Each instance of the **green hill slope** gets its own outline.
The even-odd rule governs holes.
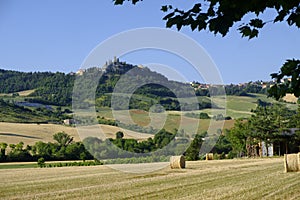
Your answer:
[[[278,103],[285,104],[289,109],[296,110],[298,106],[298,104],[279,102],[271,98],[268,98],[267,95],[261,94],[252,94],[248,96],[239,96],[227,95],[226,98],[226,115],[231,117],[235,119],[240,118],[246,118],[250,117],[253,113],[250,111],[255,109],[259,100],[263,101],[267,103]],[[212,110],[210,109],[205,109],[198,112],[205,112],[209,114],[210,114]],[[218,106],[218,97],[216,97],[216,103]],[[217,111],[218,109],[214,110]]]
[[[59,114],[49,110],[40,108],[38,109],[31,109],[33,110],[23,107],[25,106],[19,106],[15,104],[11,103],[5,101],[0,99],[0,122],[29,123],[58,123],[62,121],[62,119],[66,117],[62,114]]]

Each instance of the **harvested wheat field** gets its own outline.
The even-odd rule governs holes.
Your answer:
[[[240,199],[296,199],[300,199],[300,173],[284,173],[283,158],[276,158],[272,159],[254,159],[202,161],[194,162],[187,162],[186,169],[180,169],[172,170],[168,168],[159,171],[146,174],[129,174],[113,170],[107,166],[79,167],[51,168],[11,169],[0,170],[0,198],[3,199]],[[124,165],[125,168],[131,165]]]
[[[81,139],[79,136],[76,128],[68,126],[51,124],[32,124],[12,123],[0,122],[0,142],[4,142],[10,144],[14,144],[18,143],[22,141],[26,145],[32,145],[39,141],[48,142],[53,142],[53,135],[58,132],[64,131],[65,132],[73,137],[75,141],[79,141],[84,138],[90,136],[98,137],[102,134],[97,135],[94,129],[98,129],[100,131],[99,126],[107,138],[115,138],[115,133],[118,131],[124,131],[124,138],[132,138],[140,140],[145,140],[150,137],[153,137],[153,135],[135,132],[134,131],[124,130],[114,126],[104,125],[92,126],[85,129],[87,135],[82,135]]]
[[[61,125],[49,124],[30,124],[16,123],[12,123],[0,122],[0,142],[4,142],[10,144],[15,144],[22,141],[26,145],[32,145],[39,141],[48,142],[53,142],[53,136],[55,133],[63,131],[72,136],[77,141],[79,141],[79,138],[77,132],[75,128]]]

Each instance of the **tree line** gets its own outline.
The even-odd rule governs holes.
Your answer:
[[[93,159],[94,157],[87,151],[82,142],[74,142],[72,137],[64,132],[59,132],[55,134],[54,133],[53,138],[56,142],[50,142],[46,143],[41,141],[36,142],[34,145],[28,145],[25,147],[23,142],[19,142],[18,144],[14,144],[0,143],[0,161],[3,162],[26,161],[37,161],[40,157],[48,161],[55,160],[84,160]],[[9,146],[9,151],[7,150]]]
[[[28,108],[19,104],[15,102],[11,102],[7,100],[0,99],[0,121],[4,122],[8,122],[29,123],[61,123],[62,120],[67,119],[72,117],[68,115],[71,111],[68,109],[61,110],[63,109],[60,107],[55,108],[57,109],[50,109],[42,107],[32,108]]]
[[[239,85],[233,84],[225,85],[224,87],[225,93],[226,95],[243,96],[251,96],[251,93],[264,94],[268,95],[268,91],[272,83],[270,82],[263,83],[259,81],[255,81],[257,82],[251,82]],[[193,82],[191,86],[195,88],[195,94],[198,96],[209,96],[212,94],[211,93],[215,95],[224,93],[221,87],[219,87],[207,85],[208,88],[204,87],[204,88],[201,87],[201,83],[197,82]]]
[[[226,136],[231,143],[232,148],[234,153],[238,155],[251,156],[261,156],[262,150],[259,144],[264,142],[266,146],[277,144],[278,151],[276,148],[277,155],[279,154],[283,155],[285,153],[298,152],[300,149],[300,107],[295,111],[288,109],[285,105],[281,104],[275,104],[271,105],[267,104],[263,104],[263,106],[260,105],[253,111],[254,113],[249,119],[245,120],[241,119],[236,121],[233,128],[227,131]],[[268,149],[266,147],[267,155],[269,154]]]
[[[250,93],[267,93],[267,88],[263,87],[259,84],[253,83],[248,83],[240,86],[232,84],[221,87],[212,86],[208,89],[198,88],[200,83],[194,81],[191,88],[190,84],[173,81],[168,80],[166,77],[147,68],[140,68],[135,65],[115,63],[106,67],[106,71],[100,70],[100,68],[91,68],[83,72],[82,76],[74,73],[67,74],[59,72],[20,72],[8,70],[0,70],[0,82],[3,83],[0,87],[0,93],[15,93],[24,90],[34,89],[34,92],[25,100],[29,102],[62,106],[71,105],[74,86],[80,89],[80,94],[78,98],[83,102],[87,102],[88,98],[93,95],[90,94],[93,81],[99,79],[97,87],[95,89],[96,101],[96,105],[102,107],[104,106],[111,107],[111,94],[114,90],[117,84],[122,85],[127,85],[123,92],[125,93],[134,91],[134,95],[131,97],[129,105],[125,105],[127,109],[147,109],[156,104],[160,104],[164,106],[166,110],[181,110],[179,101],[175,98],[187,98],[195,96],[210,96],[210,92],[215,95],[223,93],[224,87],[227,95],[235,95],[244,96]],[[208,108],[212,106],[209,102],[200,102],[197,106],[201,109]],[[134,74],[122,76],[128,71]],[[77,78],[80,85],[74,85]],[[142,86],[135,88],[137,84]],[[87,103],[82,106],[89,106]],[[123,105],[120,101],[118,105]],[[183,106],[188,108],[188,104]]]
[[[300,7],[299,0],[291,1],[278,1],[274,0],[266,1],[252,1],[212,0],[207,0],[204,2],[195,2],[191,9],[187,8],[182,9],[170,4],[161,6],[161,11],[167,13],[163,18],[166,22],[166,27],[169,28],[176,26],[177,30],[180,31],[182,27],[188,27],[193,31],[208,31],[216,35],[226,36],[234,25],[238,25],[237,28],[242,37],[246,37],[250,40],[258,36],[260,30],[268,24],[284,23],[291,27],[300,27]],[[275,79],[275,83],[268,92],[270,96],[275,97],[277,100],[283,97],[288,93],[293,93],[296,97],[300,97],[300,59],[287,59],[281,67],[279,72],[270,74],[273,79]],[[115,5],[122,5],[126,0],[113,0]],[[135,5],[143,0],[129,0],[126,2],[130,2]],[[272,13],[267,20],[263,15],[267,12]]]
[[[103,140],[93,137],[86,138],[81,142],[74,142],[72,137],[62,131],[53,136],[55,143],[36,142],[33,146],[28,145],[24,148],[24,143],[12,144],[0,143],[0,161],[37,161],[37,159],[42,157],[46,160],[67,160],[106,159],[141,157],[153,156],[157,158],[164,158],[167,156],[184,154],[187,160],[196,160],[203,159],[204,155],[200,155],[199,151],[204,141],[208,141],[213,137],[219,137],[211,152],[217,155],[219,159],[226,158],[231,158],[243,156],[251,157],[252,156],[262,156],[262,141],[267,146],[276,144],[280,145],[278,151],[274,150],[274,154],[277,155],[285,153],[298,152],[300,147],[300,108],[296,111],[289,110],[284,104],[267,104],[263,106],[259,105],[253,112],[253,115],[248,119],[240,119],[235,122],[234,127],[229,130],[220,130],[212,136],[208,136],[206,132],[194,135],[192,138],[186,136],[184,132],[175,130],[174,134],[163,129],[156,133],[153,138],[149,137],[147,140],[141,141],[134,139],[125,139],[123,132],[117,132],[116,137]],[[10,151],[6,151],[9,145]],[[268,156],[268,147],[266,149]]]

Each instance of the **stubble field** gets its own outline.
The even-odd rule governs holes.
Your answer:
[[[114,126],[102,125],[87,127],[85,130],[86,134],[79,136],[78,132],[76,128],[62,125],[48,124],[42,124],[38,125],[36,124],[32,124],[12,123],[0,122],[0,142],[4,142],[8,144],[16,144],[22,141],[25,145],[34,145],[37,141],[49,142],[53,142],[53,134],[63,131],[73,137],[75,141],[79,141],[84,138],[90,136],[98,137],[102,134],[98,133],[97,135],[97,130],[103,132],[107,138],[115,138],[115,132],[122,130],[119,128]],[[124,133],[126,138],[132,138],[140,140],[144,140],[153,135],[126,130]]]
[[[81,167],[47,168],[15,169],[6,169],[0,170],[0,198],[3,199],[240,199],[300,199],[300,173],[283,173],[283,158],[274,158],[272,159],[253,159],[225,160],[205,161],[187,162],[187,168],[182,170],[172,170],[167,167],[159,171],[146,174],[133,174],[117,171],[105,166]],[[125,169],[131,165],[124,165]]]

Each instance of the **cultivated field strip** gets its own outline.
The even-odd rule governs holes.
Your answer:
[[[283,173],[283,158],[275,158],[273,159],[250,159],[209,161],[187,162],[187,169],[179,170],[172,170],[168,168],[158,171],[146,174],[129,174],[113,170],[106,166],[79,167],[18,169],[10,169],[0,170],[0,199],[240,199],[300,199],[300,173]],[[124,165],[125,168],[131,165]]]
[[[154,135],[149,134],[140,133],[133,131],[122,129],[118,127],[106,125],[100,124],[102,125],[88,127],[85,129],[86,135],[83,135],[82,138],[79,137],[78,130],[74,127],[52,124],[32,124],[12,123],[0,122],[0,142],[4,142],[8,144],[16,144],[22,141],[26,147],[26,145],[34,145],[37,141],[49,142],[53,142],[53,134],[63,131],[73,137],[75,141],[80,141],[85,137],[90,136],[95,137],[99,137],[102,135],[96,132],[101,130],[107,138],[115,138],[115,133],[121,130],[124,132],[124,138],[132,138],[140,140],[145,140]]]

